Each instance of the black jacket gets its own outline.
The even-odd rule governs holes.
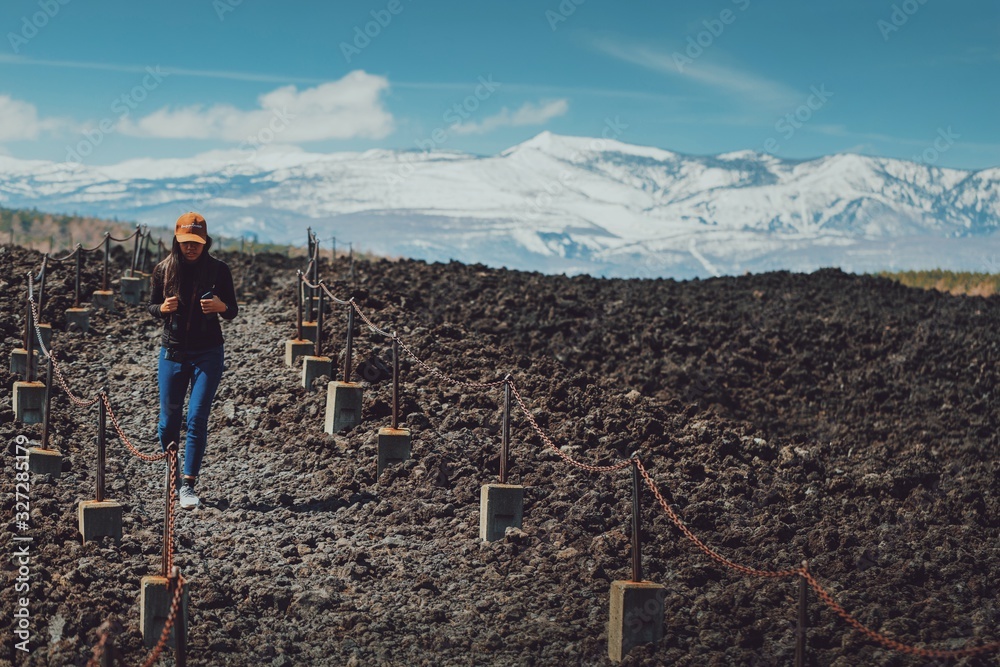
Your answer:
[[[239,313],[231,271],[226,264],[205,252],[194,264],[181,263],[180,272],[179,305],[177,312],[167,314],[160,312],[160,305],[165,301],[164,288],[164,263],[157,264],[153,272],[149,303],[147,309],[151,315],[165,321],[161,342],[164,347],[177,350],[200,350],[214,347],[224,344],[219,317],[231,321]],[[227,310],[220,314],[203,314],[199,302],[201,296],[210,290],[227,305]]]

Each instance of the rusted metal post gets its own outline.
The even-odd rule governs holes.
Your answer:
[[[83,249],[82,245],[78,243],[74,252],[76,253],[75,262],[75,277],[74,300],[74,308],[80,308],[81,298],[81,283],[82,271]]]
[[[51,354],[48,357],[46,382],[45,393],[45,404],[41,445],[41,449],[49,449],[48,445],[50,430],[50,419],[52,392],[53,374],[53,362]]]
[[[334,235],[331,239],[331,271],[333,267],[336,260],[336,238]]]
[[[805,667],[806,663],[806,632],[808,625],[807,605],[808,603],[808,584],[805,577],[800,575],[798,614],[796,633],[796,640],[795,657],[794,661],[795,667]],[[804,560],[802,564],[803,570],[808,571],[808,562]]]
[[[633,516],[632,519],[632,582],[641,582],[643,576],[641,558],[641,538],[640,534],[641,526],[641,488],[640,475],[637,458],[632,458],[632,465],[633,498],[632,509]]]
[[[183,603],[177,609],[174,619],[175,639],[175,659],[176,667],[186,667],[186,626],[184,614],[184,608]],[[179,567],[174,566],[171,573],[172,586],[170,587],[171,597],[176,596],[178,588],[183,585]]]
[[[354,321],[354,310],[353,303],[348,305],[348,319],[345,360],[344,369],[344,382],[349,384],[351,375],[352,365],[353,337]]]
[[[392,403],[392,429],[398,429],[399,419],[398,421],[399,405],[399,341],[394,331],[393,334],[393,344],[392,348],[393,366],[393,380]]]
[[[322,288],[322,283],[319,283],[318,298],[317,324],[315,346],[315,357],[322,357],[323,329],[324,292]]]
[[[301,271],[297,271],[297,305],[296,334],[296,340],[302,340],[303,304],[302,294],[304,286],[303,285],[303,275]]]
[[[99,406],[99,414],[97,440],[98,452],[97,463],[96,488],[96,502],[103,502],[105,498],[105,477],[106,455],[106,405],[105,401],[107,394],[106,387],[102,387],[101,392],[101,396],[98,402]]]
[[[39,285],[38,296],[36,302],[39,320],[43,323],[42,314],[45,282],[47,275],[47,267],[49,258],[49,254],[45,254],[43,257],[39,278]]]
[[[132,259],[129,274],[130,277],[134,276],[136,270],[140,244],[143,234],[141,228],[138,224],[135,234],[135,240]]]
[[[102,273],[102,284],[101,291],[107,291],[108,287],[109,262],[110,260],[110,232],[105,232],[104,235],[103,264]]]
[[[501,444],[499,480],[501,484],[507,484],[510,435],[510,416],[511,404],[510,375],[505,378],[504,385],[504,397],[502,427],[502,440]]]
[[[311,228],[307,228],[307,257],[311,263],[307,265],[307,270],[305,278],[305,282],[315,282],[314,275],[315,262],[314,241]],[[314,322],[313,299],[315,295],[312,288],[303,284],[303,288],[308,290],[307,293],[308,302],[306,310],[307,317],[307,321]]]

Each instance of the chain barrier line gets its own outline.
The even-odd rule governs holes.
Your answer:
[[[71,252],[63,257],[59,258],[54,257],[50,256],[48,260],[57,263],[61,263],[68,260],[73,258],[82,248],[78,243],[78,246]]]
[[[140,231],[140,227],[136,227],[138,228],[128,236],[120,239],[115,237],[108,233],[108,237],[112,241],[120,243],[126,242],[130,240],[136,236]]]
[[[107,395],[103,392],[97,397],[103,400],[112,424],[120,439],[126,446],[130,450],[133,455],[147,462],[155,462],[164,460],[169,454],[165,451],[157,455],[144,454],[136,448],[130,440],[125,434],[117,419],[116,415],[112,409]]]
[[[430,366],[416,355],[416,354],[396,336],[396,339],[403,350],[424,369],[431,374],[439,378],[451,383],[471,388],[480,389],[489,389],[501,386],[507,381],[504,379],[494,382],[480,383],[460,380],[442,372]]]
[[[540,427],[534,417],[528,409],[515,384],[510,380],[511,391],[529,423],[542,440],[544,444],[554,451],[561,458],[568,463],[581,469],[591,472],[612,472],[623,469],[631,465],[633,459],[629,458],[607,466],[598,466],[577,461],[561,450]]]
[[[96,404],[100,398],[100,394],[89,400],[80,399],[72,391],[61,370],[60,366],[57,362],[53,351],[45,347],[38,326],[38,321],[39,317],[36,304],[33,295],[33,282],[29,272],[29,297],[30,309],[36,338],[39,344],[40,353],[43,358],[52,360],[52,367],[56,378],[72,403],[82,408],[86,408]]]
[[[105,242],[102,240],[99,244],[91,248],[86,248],[81,246],[79,249],[86,253],[94,252],[103,248]]]
[[[175,493],[171,493],[167,509],[168,516],[167,557],[166,573],[172,573],[174,566],[174,545],[175,523],[176,518],[175,509]],[[179,480],[178,458],[179,454],[179,447],[174,443],[175,446],[170,450],[169,464],[170,468],[170,484],[174,484],[175,480]]]
[[[866,626],[859,621],[834,600],[832,596],[804,567],[799,573],[827,606],[857,631],[872,640],[886,647],[896,651],[926,658],[953,658],[974,656],[983,653],[992,652],[1000,649],[1000,642],[962,649],[929,649],[912,646],[890,638]]]
[[[358,314],[366,325],[374,332],[393,339],[398,337],[376,326],[362,311],[353,298],[350,301],[354,309]]]
[[[649,473],[640,459],[636,456],[636,464],[646,483],[665,512],[678,529],[706,555],[713,560],[727,567],[747,575],[764,578],[782,578],[800,575],[804,572],[802,567],[775,571],[763,570],[739,564],[723,556],[706,545],[690,530],[666,501]]]

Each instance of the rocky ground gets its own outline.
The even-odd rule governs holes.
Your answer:
[[[338,295],[352,295],[376,323],[392,331],[431,365],[465,380],[494,381],[510,373],[537,420],[566,453],[590,463],[609,463],[638,450],[668,500],[700,538],[733,560],[760,568],[791,568],[808,558],[812,572],[863,622],[901,641],[945,649],[1000,640],[1000,365],[1000,297],[952,297],[831,270],[805,275],[778,273],[690,282],[598,280],[501,271],[478,266],[381,261],[361,264],[350,284],[342,266],[322,270]],[[363,424],[336,437],[323,433],[324,394],[300,388],[298,372],[283,365],[281,348],[294,331],[294,263],[281,256],[226,257],[239,279],[246,270],[248,304],[226,330],[228,367],[212,414],[210,443],[200,482],[204,508],[178,516],[177,561],[191,585],[190,665],[606,665],[609,581],[629,578],[630,475],[577,471],[549,452],[518,411],[513,420],[512,482],[527,485],[524,528],[491,545],[478,539],[480,485],[497,480],[501,390],[477,391],[446,383],[405,359],[402,413],[413,434],[413,459],[375,477],[376,431],[390,421],[391,388],[386,381],[365,389]],[[160,568],[163,465],[144,463],[110,440],[108,495],[125,504],[124,540],[79,544],[77,503],[93,497],[96,409],[75,409],[60,391],[53,402],[54,441],[66,457],[60,479],[31,478],[31,653],[15,655],[8,630],[1,659],[27,665],[84,665],[106,618],[116,618],[130,665],[145,657],[138,629],[139,580]],[[685,539],[647,495],[643,514],[645,576],[667,587],[664,640],[632,651],[624,665],[788,665],[792,662],[798,581],[753,579],[717,566]],[[54,324],[53,346],[75,393],[89,397],[104,384],[126,432],[147,452],[156,452],[158,327],[140,308],[94,314],[90,333],[63,332],[61,312],[73,301],[69,267],[50,277],[45,318]],[[809,647],[812,665],[998,665],[998,656],[936,662],[892,652],[859,635],[813,598]],[[7,245],[0,250],[0,317],[5,355],[18,344],[23,320],[23,275],[40,262],[40,255]],[[14,423],[6,362],[0,398],[4,488],[13,490],[15,436],[40,437],[40,426]],[[373,353],[388,361],[389,342],[359,326],[355,363]],[[2,614],[11,619],[16,569],[7,557],[0,564]],[[342,355],[347,319],[341,307],[328,320],[329,349]],[[14,496],[3,493],[1,541],[13,545]],[[98,282],[98,260],[84,272],[91,289]]]

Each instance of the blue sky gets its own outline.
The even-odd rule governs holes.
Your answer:
[[[711,154],[750,149],[793,159],[849,152],[926,161],[938,166],[977,169],[1000,165],[1000,4],[994,0],[845,0],[834,2],[711,0],[696,3],[559,0],[493,2],[410,0],[278,3],[261,0],[179,0],[172,2],[53,0],[5,0],[0,13],[0,153],[22,158],[107,164],[133,158],[186,157],[258,143],[274,150],[448,149],[491,155],[544,131],[581,136],[604,136],[691,154]]]

